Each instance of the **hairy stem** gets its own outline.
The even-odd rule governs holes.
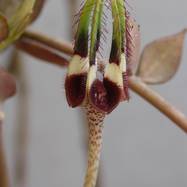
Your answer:
[[[129,83],[130,88],[139,95],[155,107],[161,112],[164,114],[171,120],[180,127],[183,131],[187,133],[187,120],[186,116],[173,106],[169,103],[157,93],[151,89],[144,83],[142,82],[140,78],[134,76],[130,78]]]
[[[89,140],[88,157],[88,161],[87,172],[85,178],[84,187],[95,187],[97,180],[98,171],[99,167],[100,156],[102,144],[103,123],[104,121],[105,114],[97,111],[97,110],[90,105],[87,105],[86,109],[87,113],[88,124],[89,134]]]
[[[2,124],[4,113],[0,111],[0,187],[7,187],[9,186],[8,181],[8,176],[7,172],[6,163],[4,152],[3,139],[3,135]]]
[[[187,119],[184,114],[175,108],[157,93],[151,89],[137,77],[134,76],[129,78],[129,87],[135,92],[145,99],[161,112],[165,115],[184,131],[187,132]],[[24,37],[31,37],[36,40],[40,40],[40,42],[43,42],[51,47],[54,47],[54,49],[57,49],[63,53],[64,53],[71,56],[73,55],[73,48],[71,44],[63,42],[58,42],[53,39],[46,36],[42,34],[40,34],[33,32],[27,31],[24,35]]]

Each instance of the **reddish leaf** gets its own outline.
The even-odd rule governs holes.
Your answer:
[[[7,38],[8,36],[9,31],[8,24],[6,18],[2,15],[0,13],[0,42]]]
[[[41,12],[46,1],[47,0],[37,0],[34,6],[33,12],[32,15],[31,22],[33,22],[37,19]]]
[[[139,67],[137,73],[138,76],[145,82],[149,84],[157,84],[166,82],[172,78],[176,73],[180,64],[182,55],[184,39],[186,31],[187,30],[184,30],[174,35],[162,38],[155,41],[147,45],[144,50],[141,56]]]

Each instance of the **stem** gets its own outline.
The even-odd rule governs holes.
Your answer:
[[[59,42],[59,39],[58,41],[54,39],[39,33],[34,32],[30,31],[26,31],[22,36],[24,38],[32,39],[34,42],[34,40],[44,44],[45,45],[47,45],[52,48],[64,53],[68,55],[72,55],[73,53],[73,48],[71,44],[67,42]]]
[[[6,161],[4,152],[3,139],[3,133],[2,124],[4,113],[0,111],[0,187],[6,187],[10,186],[8,184],[8,176],[7,172]]]
[[[28,127],[29,129],[28,122],[29,105],[28,100],[29,102],[27,79],[26,73],[24,71],[24,65],[18,50],[15,49],[13,52],[11,62],[9,69],[10,72],[14,74],[17,79],[19,83],[19,88],[17,105],[16,115],[17,117],[15,122],[16,128],[16,136],[14,142],[15,168],[14,172],[15,182],[15,186],[20,187],[25,187],[27,182],[27,160],[28,140]]]
[[[151,104],[164,114],[179,127],[185,132],[187,133],[187,120],[186,116],[173,106],[169,103],[157,93],[148,87],[140,78],[134,76],[129,79],[129,85],[132,90],[142,97]]]
[[[87,114],[88,123],[89,135],[89,144],[88,157],[88,161],[87,172],[85,178],[84,187],[95,187],[97,180],[98,171],[99,167],[100,156],[102,144],[103,125],[105,114],[97,111],[97,110],[90,105],[89,104],[86,108]]]
[[[17,48],[22,50],[26,52],[28,54],[32,55],[32,56],[42,60],[45,62],[54,62],[52,63],[58,65],[63,66],[67,66],[69,62],[59,53],[59,51],[53,49],[55,48],[51,48],[48,46],[43,45],[43,42],[42,44],[35,41],[30,40],[32,39],[27,39],[23,38],[19,40],[19,41],[16,45]]]
[[[129,87],[135,92],[140,95],[140,96],[146,100],[161,112],[164,114],[172,121],[178,126],[185,132],[187,132],[187,119],[185,116],[185,115],[175,108],[164,99],[157,93],[151,89],[137,77],[133,76],[134,77],[130,77],[129,82]],[[73,48],[71,44],[63,42],[58,42],[51,38],[49,38],[46,36],[36,33],[28,31],[23,35],[26,37],[32,37],[32,38],[37,40],[37,39],[52,47],[54,47],[54,49],[58,49],[58,50],[67,54],[68,55],[72,56],[73,54]]]

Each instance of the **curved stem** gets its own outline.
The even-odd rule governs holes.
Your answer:
[[[59,51],[55,50],[53,49],[55,48],[49,48],[51,47],[47,46],[35,41],[32,41],[32,39],[27,39],[23,38],[19,40],[19,41],[16,45],[17,48],[20,49],[28,54],[30,54],[32,56],[42,60],[45,62],[54,62],[52,63],[58,65],[63,66],[67,66],[69,62]]]
[[[89,104],[86,108],[87,114],[88,123],[89,135],[89,140],[88,159],[88,163],[87,170],[85,178],[84,187],[95,187],[97,179],[98,172],[99,166],[100,156],[102,144],[103,125],[105,114],[97,111],[97,110],[90,105]]]
[[[0,111],[0,187],[7,187],[9,186],[8,181],[8,176],[7,172],[6,163],[4,152],[3,140],[3,136],[2,123],[3,119],[2,119],[4,115],[3,112]]]
[[[31,39],[39,42],[49,46],[50,47],[64,53],[68,55],[72,55],[73,53],[73,48],[71,44],[67,42],[59,42],[59,39],[58,41],[54,39],[39,33],[30,31],[26,31],[22,36],[24,38]]]
[[[134,76],[129,79],[129,85],[131,89],[147,101],[155,107],[161,112],[164,114],[179,127],[185,132],[187,133],[187,120],[186,116],[177,109],[174,107],[169,103],[162,97],[157,93],[151,89],[144,83],[142,82],[140,78]]]

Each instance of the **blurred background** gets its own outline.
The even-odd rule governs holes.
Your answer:
[[[87,139],[87,128],[82,110],[78,108],[74,109],[69,108],[66,101],[63,87],[66,70],[55,66],[44,63],[21,52],[22,65],[24,72],[24,83],[27,89],[27,97],[23,99],[24,105],[21,112],[18,104],[19,100],[18,95],[7,102],[5,106],[6,118],[4,126],[4,133],[6,152],[8,159],[8,165],[11,182],[12,187],[21,187],[17,183],[22,175],[15,175],[15,172],[22,170],[18,167],[19,159],[16,159],[16,155],[26,155],[24,175],[26,176],[26,187],[73,187],[82,186],[86,169]],[[104,138],[98,187],[112,187],[116,186],[141,187],[174,187],[178,186],[183,187],[187,186],[187,136],[169,120],[138,96],[131,92],[131,99],[129,103],[123,103],[111,114],[106,118],[105,125]],[[128,0],[128,2],[133,8],[132,13],[141,27],[142,43],[142,48],[149,42],[157,38],[178,32],[187,26],[187,0]],[[44,33],[52,37],[58,38],[67,41],[72,41],[72,29],[73,11],[75,14],[81,3],[75,0],[48,0],[39,19],[29,28]],[[187,80],[187,40],[182,60],[182,64],[175,78],[166,84],[152,87],[170,102],[187,114],[186,84]],[[20,137],[24,138],[23,134],[18,134],[19,119],[23,120],[25,127],[24,134],[26,138],[23,143]],[[18,141],[22,147],[26,147],[26,151],[20,152]],[[7,53],[2,58],[6,62]],[[25,161],[23,157],[19,160]]]

